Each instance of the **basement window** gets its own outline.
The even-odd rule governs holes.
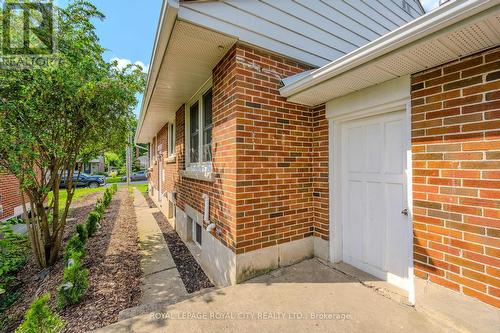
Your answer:
[[[201,247],[202,243],[202,228],[200,224],[196,223],[194,223],[195,229],[195,237],[193,237],[196,243]]]
[[[191,171],[208,173],[212,171],[212,128],[213,124],[212,119],[212,99],[211,78],[202,87],[194,97],[186,104],[185,120],[186,146],[186,170]]]

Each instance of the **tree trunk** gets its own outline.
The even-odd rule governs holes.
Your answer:
[[[33,253],[37,262],[40,267],[46,267],[47,265],[45,250],[42,239],[41,234],[38,223],[37,224],[33,203],[30,202],[30,206],[31,214],[28,214],[28,212],[23,192],[21,192],[21,196],[23,211],[27,224],[27,229],[28,235]]]

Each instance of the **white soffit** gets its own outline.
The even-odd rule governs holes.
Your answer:
[[[196,91],[212,76],[212,70],[237,40],[236,39],[193,24],[181,21],[176,21],[165,53],[158,71],[157,79],[152,89],[151,97],[148,104],[143,105],[141,112],[142,122],[136,138],[137,143],[149,143],[159,130],[168,122],[173,122],[175,118],[175,112],[196,93]]]
[[[460,5],[470,5],[472,14],[438,30],[432,31],[433,26],[425,27],[429,31],[424,30],[421,37],[385,53],[377,46],[388,38],[384,36],[360,49],[358,53],[364,53],[365,62],[361,56],[357,57],[356,51],[321,68],[281,89],[280,92],[292,102],[314,106],[344,95],[399,77],[419,72],[495,46],[500,45],[500,6],[497,1],[479,0],[472,0],[464,1],[458,0],[448,5],[442,6],[456,8]],[[403,34],[405,26],[392,33],[397,39],[397,33]],[[425,21],[425,16],[419,19]],[[378,52],[378,57],[372,57]],[[476,7],[472,6],[475,2]]]

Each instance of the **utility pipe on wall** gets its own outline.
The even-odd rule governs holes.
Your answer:
[[[202,194],[202,198],[204,199],[204,211],[203,220],[208,223],[210,222],[209,215],[209,207],[210,199],[208,195],[206,194]]]

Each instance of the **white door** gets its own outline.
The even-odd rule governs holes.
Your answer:
[[[343,261],[408,291],[409,245],[409,220],[403,211],[406,207],[406,157],[405,112],[396,112],[347,122],[342,125],[342,188],[342,233]]]

